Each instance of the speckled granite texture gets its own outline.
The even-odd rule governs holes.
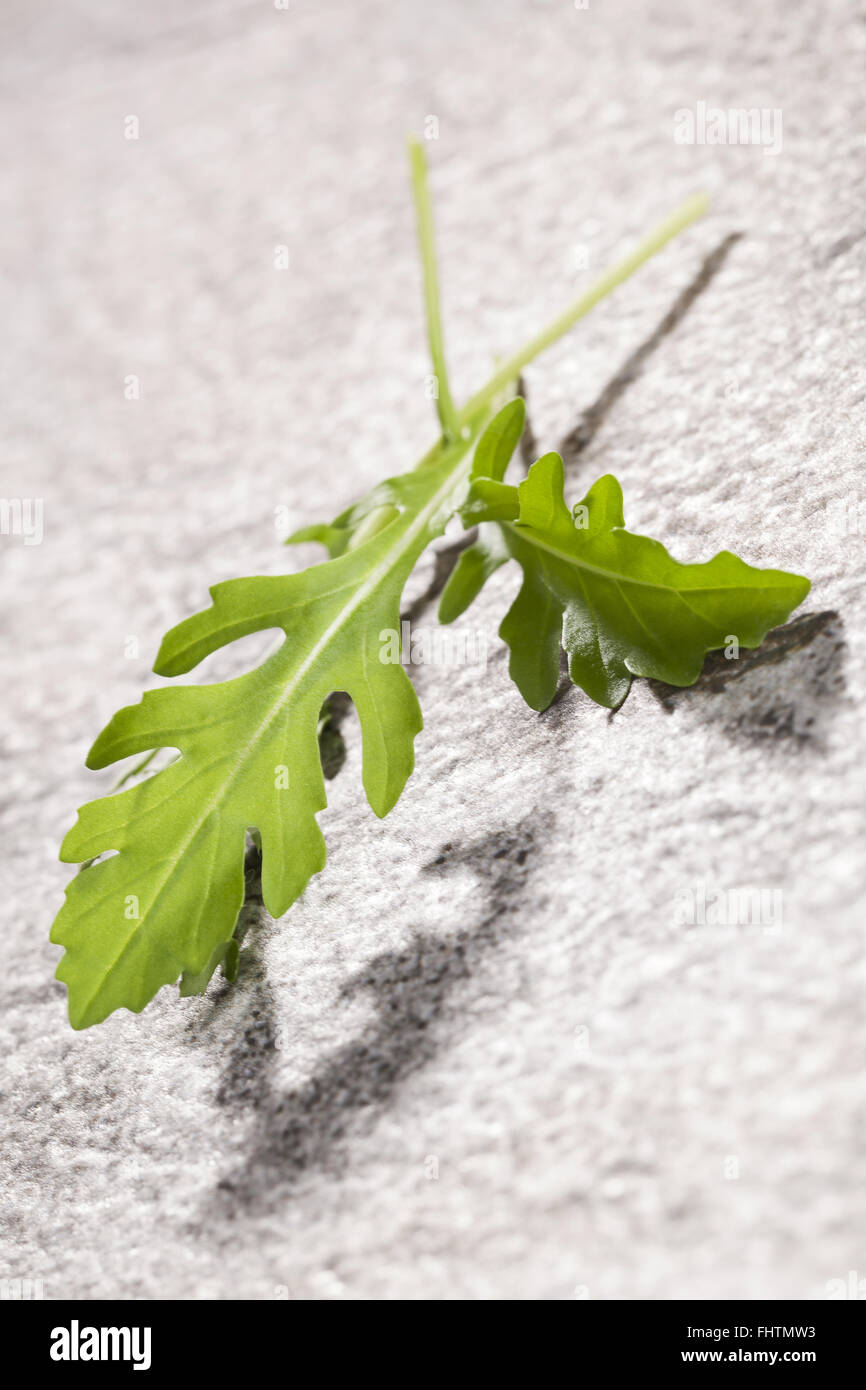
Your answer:
[[[594,3],[352,4],[234,0],[43,6],[8,0],[1,13],[3,181],[2,496],[44,499],[43,544],[0,535],[3,592],[2,1193],[0,1276],[43,1279],[46,1298],[824,1298],[829,1280],[866,1273],[863,1170],[864,457],[866,192],[865,21],[856,3]],[[527,392],[539,450],[563,444],[572,499],[603,471],[621,478],[628,524],[694,561],[725,547],[813,578],[802,617],[749,660],[712,662],[695,689],[679,693],[642,683],[613,718],[571,689],[542,717],[522,706],[494,633],[517,576],[503,570],[473,611],[489,640],[488,668],[415,669],[426,721],[414,777],[393,815],[379,824],[362,801],[357,723],[344,720],[345,764],[329,785],[329,865],[283,922],[263,920],[254,905],[238,984],[186,1002],[167,989],[146,1011],[73,1035],[47,934],[66,876],[55,850],[78,805],[112,783],[82,767],[88,744],[114,709],[139,698],[163,630],[204,603],[209,582],[317,559],[277,546],[276,508],[298,525],[331,514],[380,477],[409,466],[434,436],[403,140],[429,117],[448,342],[459,396],[687,193],[706,187],[713,212],[527,372]],[[782,111],[783,148],[675,143],[675,113],[699,105]],[[683,924],[683,895],[753,889],[782,894],[779,929]],[[207,676],[244,669],[248,645],[204,667]]]

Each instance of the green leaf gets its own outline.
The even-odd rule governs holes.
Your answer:
[[[222,966],[223,974],[230,984],[236,979],[239,961],[239,944],[233,937],[227,942],[219,944],[215,949],[208,964],[203,971],[196,975],[192,975],[188,972],[183,972],[179,984],[179,992],[182,997],[204,994],[209,983],[217,968]]]
[[[399,505],[395,505],[394,486],[403,479],[390,480],[374,489],[362,502],[348,509],[330,524],[315,524],[302,528],[288,536],[283,543],[289,545],[305,542],[317,542],[323,544],[332,558],[336,558],[375,535],[399,514]]]
[[[516,397],[504,405],[488,424],[477,444],[470,474],[470,478],[487,478],[501,482],[522,434],[526,415],[525,401],[520,397]]]
[[[315,816],[326,804],[316,736],[321,704],[335,689],[350,692],[363,724],[363,780],[371,806],[381,816],[394,804],[412,768],[414,737],[422,725],[416,698],[401,667],[383,668],[377,643],[382,629],[398,630],[400,593],[416,558],[466,498],[465,454],[500,394],[536,358],[705,210],[705,197],[692,197],[500,366],[459,412],[454,408],[447,384],[424,153],[417,141],[411,157],[424,270],[428,326],[444,436],[410,474],[389,480],[327,526],[305,526],[289,542],[317,540],[327,547],[330,561],[296,576],[237,580],[212,588],[212,607],[178,625],[163,642],[155,669],[165,676],[188,671],[213,650],[246,634],[271,627],[283,630],[286,641],[260,667],[233,682],[152,692],[114,717],[92,747],[87,764],[96,769],[145,749],[149,755],[121,779],[121,785],[141,773],[156,749],[178,749],[176,760],[155,774],[84,808],[61,846],[61,860],[86,864],[69,886],[50,938],[67,948],[55,974],[68,985],[70,1021],[78,1029],[99,1021],[120,1006],[139,1012],[162,985],[181,977],[183,993],[203,989],[220,962],[228,979],[236,973],[239,947],[232,934],[244,893],[243,854],[247,831],[264,855],[262,883],[265,904],[275,916],[283,912],[325,860],[324,845]],[[522,404],[500,419],[477,468],[495,490],[522,427]],[[481,489],[471,504],[512,518],[511,498]],[[491,560],[476,558],[476,592]]]
[[[523,584],[499,631],[510,648],[510,672],[529,706],[539,711],[550,705],[557,688],[560,643],[568,653],[570,678],[599,704],[614,709],[624,701],[635,674],[684,687],[697,681],[706,653],[736,640],[742,648],[758,647],[769,629],[783,622],[808,593],[809,580],[783,571],[753,568],[726,550],[704,564],[683,565],[672,558],[660,543],[624,530],[621,485],[609,474],[598,480],[572,514],[564,503],[562,458],[553,452],[539,459],[517,489],[497,480],[474,479],[470,499],[460,511],[467,525],[482,521],[478,541],[464,552],[442,596],[439,619],[449,623],[469,606],[492,573],[512,558],[523,568]]]
[[[350,534],[345,527],[339,525],[335,522],[331,525],[324,523],[315,523],[299,529],[286,537],[283,543],[289,545],[312,542],[320,543],[327,549],[331,558],[335,558],[345,551]]]
[[[392,479],[375,489],[377,523],[360,543],[351,544],[374,509],[369,506],[353,520],[345,553],[296,575],[236,579],[211,588],[212,606],[175,626],[164,638],[154,670],[170,677],[189,671],[217,648],[260,629],[281,629],[286,639],[257,669],[227,683],[159,689],[116,714],[91,748],[86,765],[95,769],[156,747],[176,747],[182,755],[166,769],[120,793],[83,805],[60,850],[63,862],[79,862],[116,850],[72,879],[51,938],[67,948],[56,975],[68,985],[70,1020],[79,1029],[99,1021],[121,1006],[138,1013],[161,986],[186,973],[188,989],[223,960],[244,897],[244,843],[248,827],[261,835],[263,900],[272,916],[281,916],[325,862],[325,845],[315,816],[327,805],[316,731],[323,702],[334,690],[348,691],[361,717],[364,788],[373,811],[383,817],[396,802],[414,765],[413,741],[423,724],[415,692],[401,665],[382,663],[382,630],[399,631],[401,590],[418,557],[465,496],[469,441],[460,440],[429,467]]]

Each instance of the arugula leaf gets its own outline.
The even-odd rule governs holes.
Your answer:
[[[244,894],[243,855],[247,827],[255,827],[261,835],[263,902],[274,917],[282,915],[325,861],[324,843],[315,815],[327,805],[317,737],[320,706],[334,690],[346,690],[359,710],[363,741],[363,783],[370,805],[380,818],[392,808],[413,768],[413,740],[423,725],[417,698],[403,667],[381,661],[380,631],[400,629],[400,600],[405,581],[423,549],[441,532],[465,492],[467,440],[443,450],[437,464],[391,480],[376,489],[377,505],[390,509],[381,528],[342,555],[295,575],[235,579],[211,588],[212,606],[180,623],[165,636],[154,669],[170,677],[190,670],[215,649],[255,631],[281,628],[286,640],[256,670],[228,682],[157,690],[116,714],[91,748],[86,765],[94,769],[155,747],[176,747],[182,755],[165,770],[127,790],[85,805],[60,848],[63,862],[81,862],[113,849],[119,852],[87,868],[71,882],[50,938],[68,948],[57,974],[67,983],[72,1026],[87,1027],[122,1005],[137,1013],[163,984],[212,971],[226,952]]]
[[[300,574],[235,580],[211,588],[212,607],[180,623],[164,639],[154,670],[167,677],[187,672],[218,647],[261,629],[281,629],[286,639],[259,667],[232,682],[149,691],[138,704],[120,710],[93,744],[86,765],[94,770],[144,750],[146,755],[119,785],[141,774],[159,748],[177,749],[178,756],[154,775],[82,807],[60,850],[61,861],[84,862],[53,925],[51,940],[67,947],[55,975],[68,985],[70,1023],[78,1029],[96,1023],[120,1006],[138,1013],[162,985],[181,979],[181,994],[201,993],[218,966],[232,980],[238,968],[238,943],[233,934],[244,895],[244,848],[248,830],[262,853],[262,896],[272,916],[281,915],[325,862],[325,847],[316,817],[326,804],[317,735],[322,704],[335,690],[348,692],[361,715],[364,789],[375,813],[383,817],[394,804],[412,770],[414,738],[422,726],[418,701],[402,667],[381,661],[380,633],[399,629],[401,589],[420,554],[463,504],[490,509],[495,499],[468,495],[469,451],[499,397],[527,365],[703,212],[705,196],[691,197],[497,370],[460,411],[453,404],[446,371],[423,149],[417,141],[410,144],[430,343],[442,436],[412,472],[386,481],[328,525],[308,526],[289,539],[322,541],[331,559]],[[504,467],[522,427],[522,402],[497,415],[476,456],[474,487],[494,486],[484,474]]]
[[[216,947],[204,971],[194,975],[186,971],[182,974],[179,986],[179,993],[181,997],[203,994],[217,968],[222,967],[224,977],[231,983],[236,979],[239,961],[239,945],[237,940],[233,938],[226,943],[222,943]]]
[[[461,512],[466,525],[482,522],[477,542],[463,553],[443,593],[438,615],[448,624],[467,609],[491,574],[512,558],[523,568],[523,584],[499,631],[510,648],[510,673],[530,707],[542,711],[552,702],[557,688],[560,642],[569,656],[569,677],[596,702],[611,709],[622,705],[635,674],[684,687],[697,681],[707,651],[724,646],[735,636],[741,647],[758,647],[769,629],[784,621],[809,592],[809,580],[778,570],[753,568],[726,550],[704,564],[682,564],[673,559],[659,542],[624,530],[621,487],[611,474],[600,478],[572,514],[565,504],[563,462],[552,452],[538,460],[518,488],[501,481],[511,453],[503,449],[488,459],[489,477],[473,477],[471,496]]]

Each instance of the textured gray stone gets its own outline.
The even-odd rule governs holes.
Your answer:
[[[3,131],[13,143],[0,234],[4,303],[3,495],[44,497],[44,544],[0,537],[5,591],[3,1076],[2,1277],[43,1278],[47,1297],[327,1298],[824,1297],[828,1280],[866,1269],[863,1209],[863,529],[849,523],[863,497],[866,208],[862,75],[866,28],[854,0],[798,9],[779,0],[724,5],[519,3],[323,6],[299,0],[285,14],[264,3],[5,5]],[[713,213],[526,374],[538,448],[565,443],[570,497],[608,470],[624,483],[627,522],[693,561],[725,547],[813,578],[803,617],[736,668],[718,659],[686,693],[641,684],[613,718],[570,689],[541,717],[520,704],[494,631],[517,576],[501,572],[466,620],[483,626],[492,650],[487,670],[415,670],[426,721],[414,777],[393,815],[379,824],[362,800],[355,717],[344,719],[345,765],[329,784],[328,867],[282,923],[252,918],[238,984],[186,1002],[166,989],[145,1013],[72,1034],[47,933],[67,873],[54,858],[75,806],[112,783],[82,768],[89,741],[115,708],[139,698],[162,630],[204,602],[209,582],[304,562],[275,544],[275,507],[311,522],[412,462],[432,439],[417,267],[402,140],[433,113],[441,125],[431,151],[453,376],[462,395],[606,263],[697,186],[713,193]],[[783,109],[784,149],[674,144],[673,112],[697,104]],[[783,892],[782,929],[685,927],[677,919],[679,896],[699,884]],[[254,646],[210,660],[206,675],[242,670]],[[289,272],[272,268],[279,243],[290,246]],[[123,399],[128,375],[140,377],[141,400]],[[139,116],[140,140],[123,139],[127,115]],[[621,390],[604,392],[637,351]]]

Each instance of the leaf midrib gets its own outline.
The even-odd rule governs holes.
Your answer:
[[[647,588],[674,595],[743,591],[751,592],[758,588],[780,590],[789,587],[784,584],[746,585],[742,583],[731,585],[719,584],[678,589],[671,585],[661,584],[631,576],[622,571],[612,570],[592,564],[570,552],[562,550],[542,540],[532,528],[512,522],[499,522],[519,538],[580,570],[596,574],[609,581],[621,584],[626,583],[636,587]],[[681,562],[671,561],[676,564]]]
[[[271,706],[242,750],[229,774],[219,786],[177,851],[168,861],[170,866],[160,883],[146,914],[100,977],[81,1013],[82,1020],[105,985],[153,914],[162,895],[181,861],[208,818],[218,808],[230,791],[251,751],[260,741],[325,649],[363,603],[389,575],[423,532],[436,511],[456,485],[463,470],[468,474],[470,463],[464,456],[447,475],[443,483],[353,594],[352,598],[338,613]]]

